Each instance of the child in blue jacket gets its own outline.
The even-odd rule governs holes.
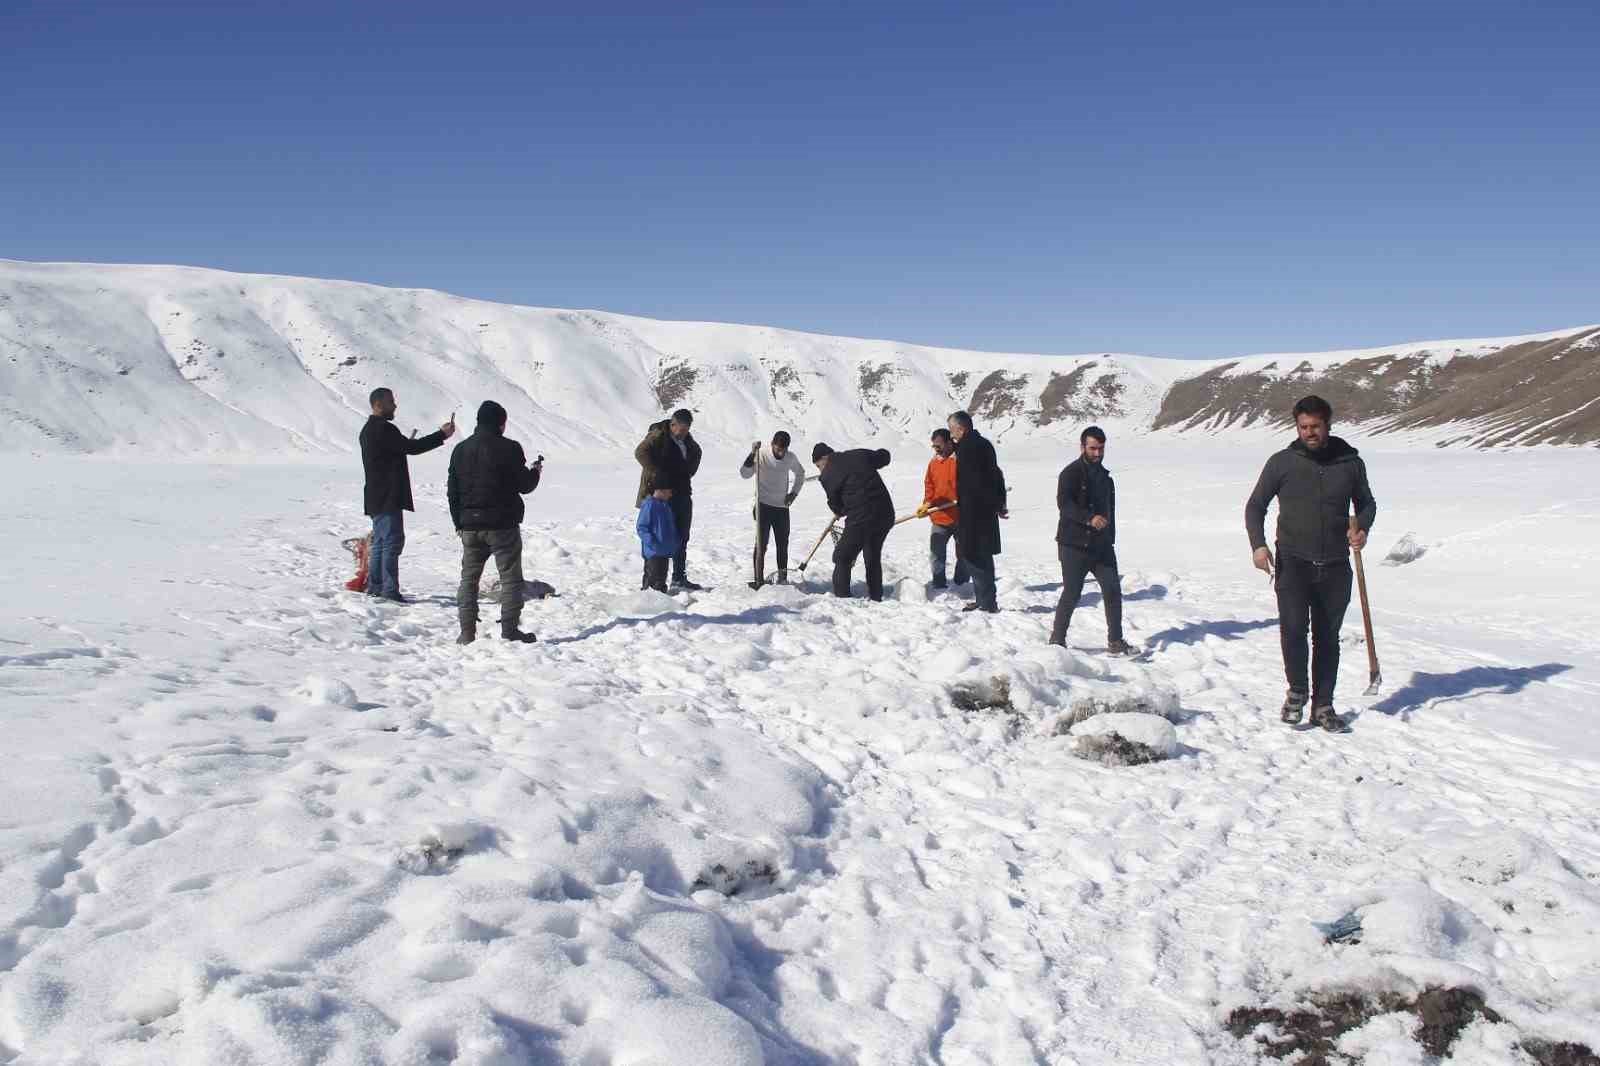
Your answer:
[[[641,503],[636,524],[645,563],[645,587],[665,593],[669,566],[680,545],[676,523],[668,502],[673,494],[671,488],[657,487]]]

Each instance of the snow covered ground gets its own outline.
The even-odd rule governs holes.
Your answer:
[[[1107,660],[1098,595],[1086,595],[1064,652],[1044,644],[1060,575],[1053,558],[1053,480],[1065,454],[1001,449],[1013,494],[997,617],[958,613],[955,593],[928,600],[921,524],[902,525],[889,540],[890,603],[842,602],[797,589],[748,590],[749,498],[732,453],[710,448],[698,484],[691,571],[716,589],[668,601],[638,594],[631,456],[549,464],[524,528],[527,574],[560,590],[523,615],[539,645],[453,644],[456,547],[443,503],[444,452],[412,460],[419,501],[401,568],[411,607],[376,606],[339,588],[352,570],[338,540],[365,531],[355,459],[300,465],[146,465],[110,459],[0,456],[0,737],[0,1062],[16,1064],[872,1064],[1256,1062],[1261,1045],[1225,1030],[1230,1011],[1349,990],[1409,997],[1428,986],[1477,988],[1502,1022],[1475,1021],[1453,1041],[1445,1062],[1518,1063],[1539,1040],[1600,1044],[1600,504],[1593,451],[1366,450],[1380,510],[1368,566],[1386,687],[1369,700],[1357,610],[1347,620],[1340,706],[1357,717],[1342,738],[1284,728],[1272,595],[1249,563],[1241,513],[1266,437],[1112,439],[1129,633],[1147,660]],[[1086,697],[1174,705],[1176,757],[1130,768],[1079,759],[1059,721]],[[1429,1062],[1410,1014],[1387,1013],[1340,1038],[1343,1052],[1372,1064]],[[924,455],[901,447],[889,472],[902,514],[917,503]],[[814,485],[797,501],[793,552],[806,550],[825,522]],[[1378,561],[1408,531],[1426,552],[1402,567]]]

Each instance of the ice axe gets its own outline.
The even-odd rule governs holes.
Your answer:
[[[1381,687],[1382,677],[1374,641],[1369,601],[1362,558],[1362,549],[1353,547],[1355,571],[1362,615],[1369,667],[1369,685],[1363,694],[1369,696],[1376,695]],[[1357,517],[1352,515],[1349,519],[1349,528],[1353,533],[1359,529]]]
[[[828,534],[833,531],[835,524],[839,521],[836,515],[828,524],[818,538],[813,547],[807,555],[804,561],[799,564],[798,571],[803,574],[807,566],[823,541],[827,538]]]

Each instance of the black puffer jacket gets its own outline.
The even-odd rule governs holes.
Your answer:
[[[1110,473],[1102,464],[1091,464],[1081,456],[1062,470],[1058,478],[1057,500],[1059,516],[1056,540],[1058,544],[1083,550],[1111,547],[1115,545],[1115,485]],[[1108,523],[1104,530],[1096,530],[1088,523],[1096,514],[1105,517]]]
[[[1369,530],[1375,520],[1376,504],[1369,487],[1366,468],[1357,450],[1339,437],[1330,437],[1322,449],[1314,452],[1298,440],[1269,458],[1245,507],[1245,521],[1252,550],[1266,546],[1264,523],[1269,502],[1276,496],[1279,508],[1276,537],[1278,552],[1314,563],[1328,563],[1348,559],[1348,521],[1352,505],[1361,530]]]
[[[960,558],[979,562],[1001,553],[1000,512],[1007,510],[1007,488],[992,444],[974,429],[966,432],[955,448],[958,504],[957,545]]]
[[[511,528],[520,524],[525,512],[522,495],[531,492],[540,482],[540,469],[527,467],[523,448],[518,442],[504,437],[502,425],[480,422],[472,435],[455,447],[449,465],[447,493],[452,520],[457,530],[494,530]]]
[[[850,526],[870,526],[891,523],[895,520],[892,499],[878,471],[889,464],[891,457],[887,450],[852,449],[830,453],[826,470],[819,477],[830,508],[836,516],[844,516]]]
[[[407,457],[429,451],[442,445],[446,438],[441,430],[419,438],[408,438],[390,421],[374,415],[369,417],[359,436],[365,478],[364,487],[364,513],[368,516],[387,512],[414,509]]]

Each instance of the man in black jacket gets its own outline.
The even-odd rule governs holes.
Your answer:
[[[1073,612],[1079,601],[1086,576],[1092,572],[1100,588],[1107,622],[1107,651],[1114,655],[1125,655],[1133,651],[1124,638],[1122,628],[1122,598],[1115,549],[1115,491],[1113,479],[1103,464],[1106,441],[1104,431],[1093,425],[1080,433],[1080,457],[1062,470],[1058,478],[1057,501],[1059,516],[1056,540],[1062,571],[1062,590],[1055,613],[1050,642],[1063,648]]]
[[[455,447],[449,465],[447,493],[451,516],[463,546],[458,604],[461,632],[456,643],[469,645],[476,637],[480,578],[488,557],[493,554],[499,575],[502,639],[532,643],[537,637],[518,628],[523,604],[520,527],[525,510],[522,498],[539,484],[543,458],[528,468],[521,444],[504,436],[508,413],[495,401],[484,401],[478,410],[475,433]]]
[[[692,434],[693,413],[686,409],[678,409],[669,419],[652,424],[634,454],[642,469],[635,504],[636,509],[651,492],[649,485],[673,490],[669,502],[680,537],[680,548],[673,558],[672,588],[698,591],[703,587],[687,578],[686,555],[693,515],[692,479],[698,471],[703,453]]]
[[[1307,629],[1312,637],[1309,692],[1313,723],[1331,731],[1344,728],[1332,705],[1339,661],[1338,634],[1351,596],[1352,578],[1349,550],[1363,547],[1377,511],[1364,464],[1355,448],[1331,434],[1332,408],[1323,398],[1308,395],[1294,405],[1297,439],[1268,460],[1246,504],[1245,519],[1255,566],[1273,576],[1280,617],[1280,637],[1288,690],[1280,715],[1285,722],[1299,723],[1308,697]],[[1274,496],[1278,501],[1276,574],[1264,532],[1265,513]],[[1349,522],[1352,503],[1355,510],[1355,529]]]
[[[1000,519],[1007,516],[1007,490],[993,445],[975,430],[972,417],[967,411],[959,411],[949,416],[947,424],[955,443],[958,514],[957,531],[957,551],[973,581],[976,600],[962,609],[997,613],[995,557],[1001,553]]]
[[[399,592],[398,559],[405,545],[403,512],[414,510],[407,457],[437,448],[455,432],[454,416],[436,432],[420,438],[407,438],[393,423],[397,407],[393,390],[380,386],[369,395],[371,414],[359,435],[364,473],[364,513],[372,518],[367,593],[397,603],[406,602]]]
[[[819,479],[833,515],[846,517],[846,526],[834,548],[833,596],[850,598],[851,573],[857,556],[863,554],[868,597],[873,601],[881,601],[883,589],[881,556],[883,544],[894,522],[892,499],[878,471],[889,464],[891,457],[887,450],[854,449],[837,453],[823,442],[814,446],[812,458],[819,471]]]

